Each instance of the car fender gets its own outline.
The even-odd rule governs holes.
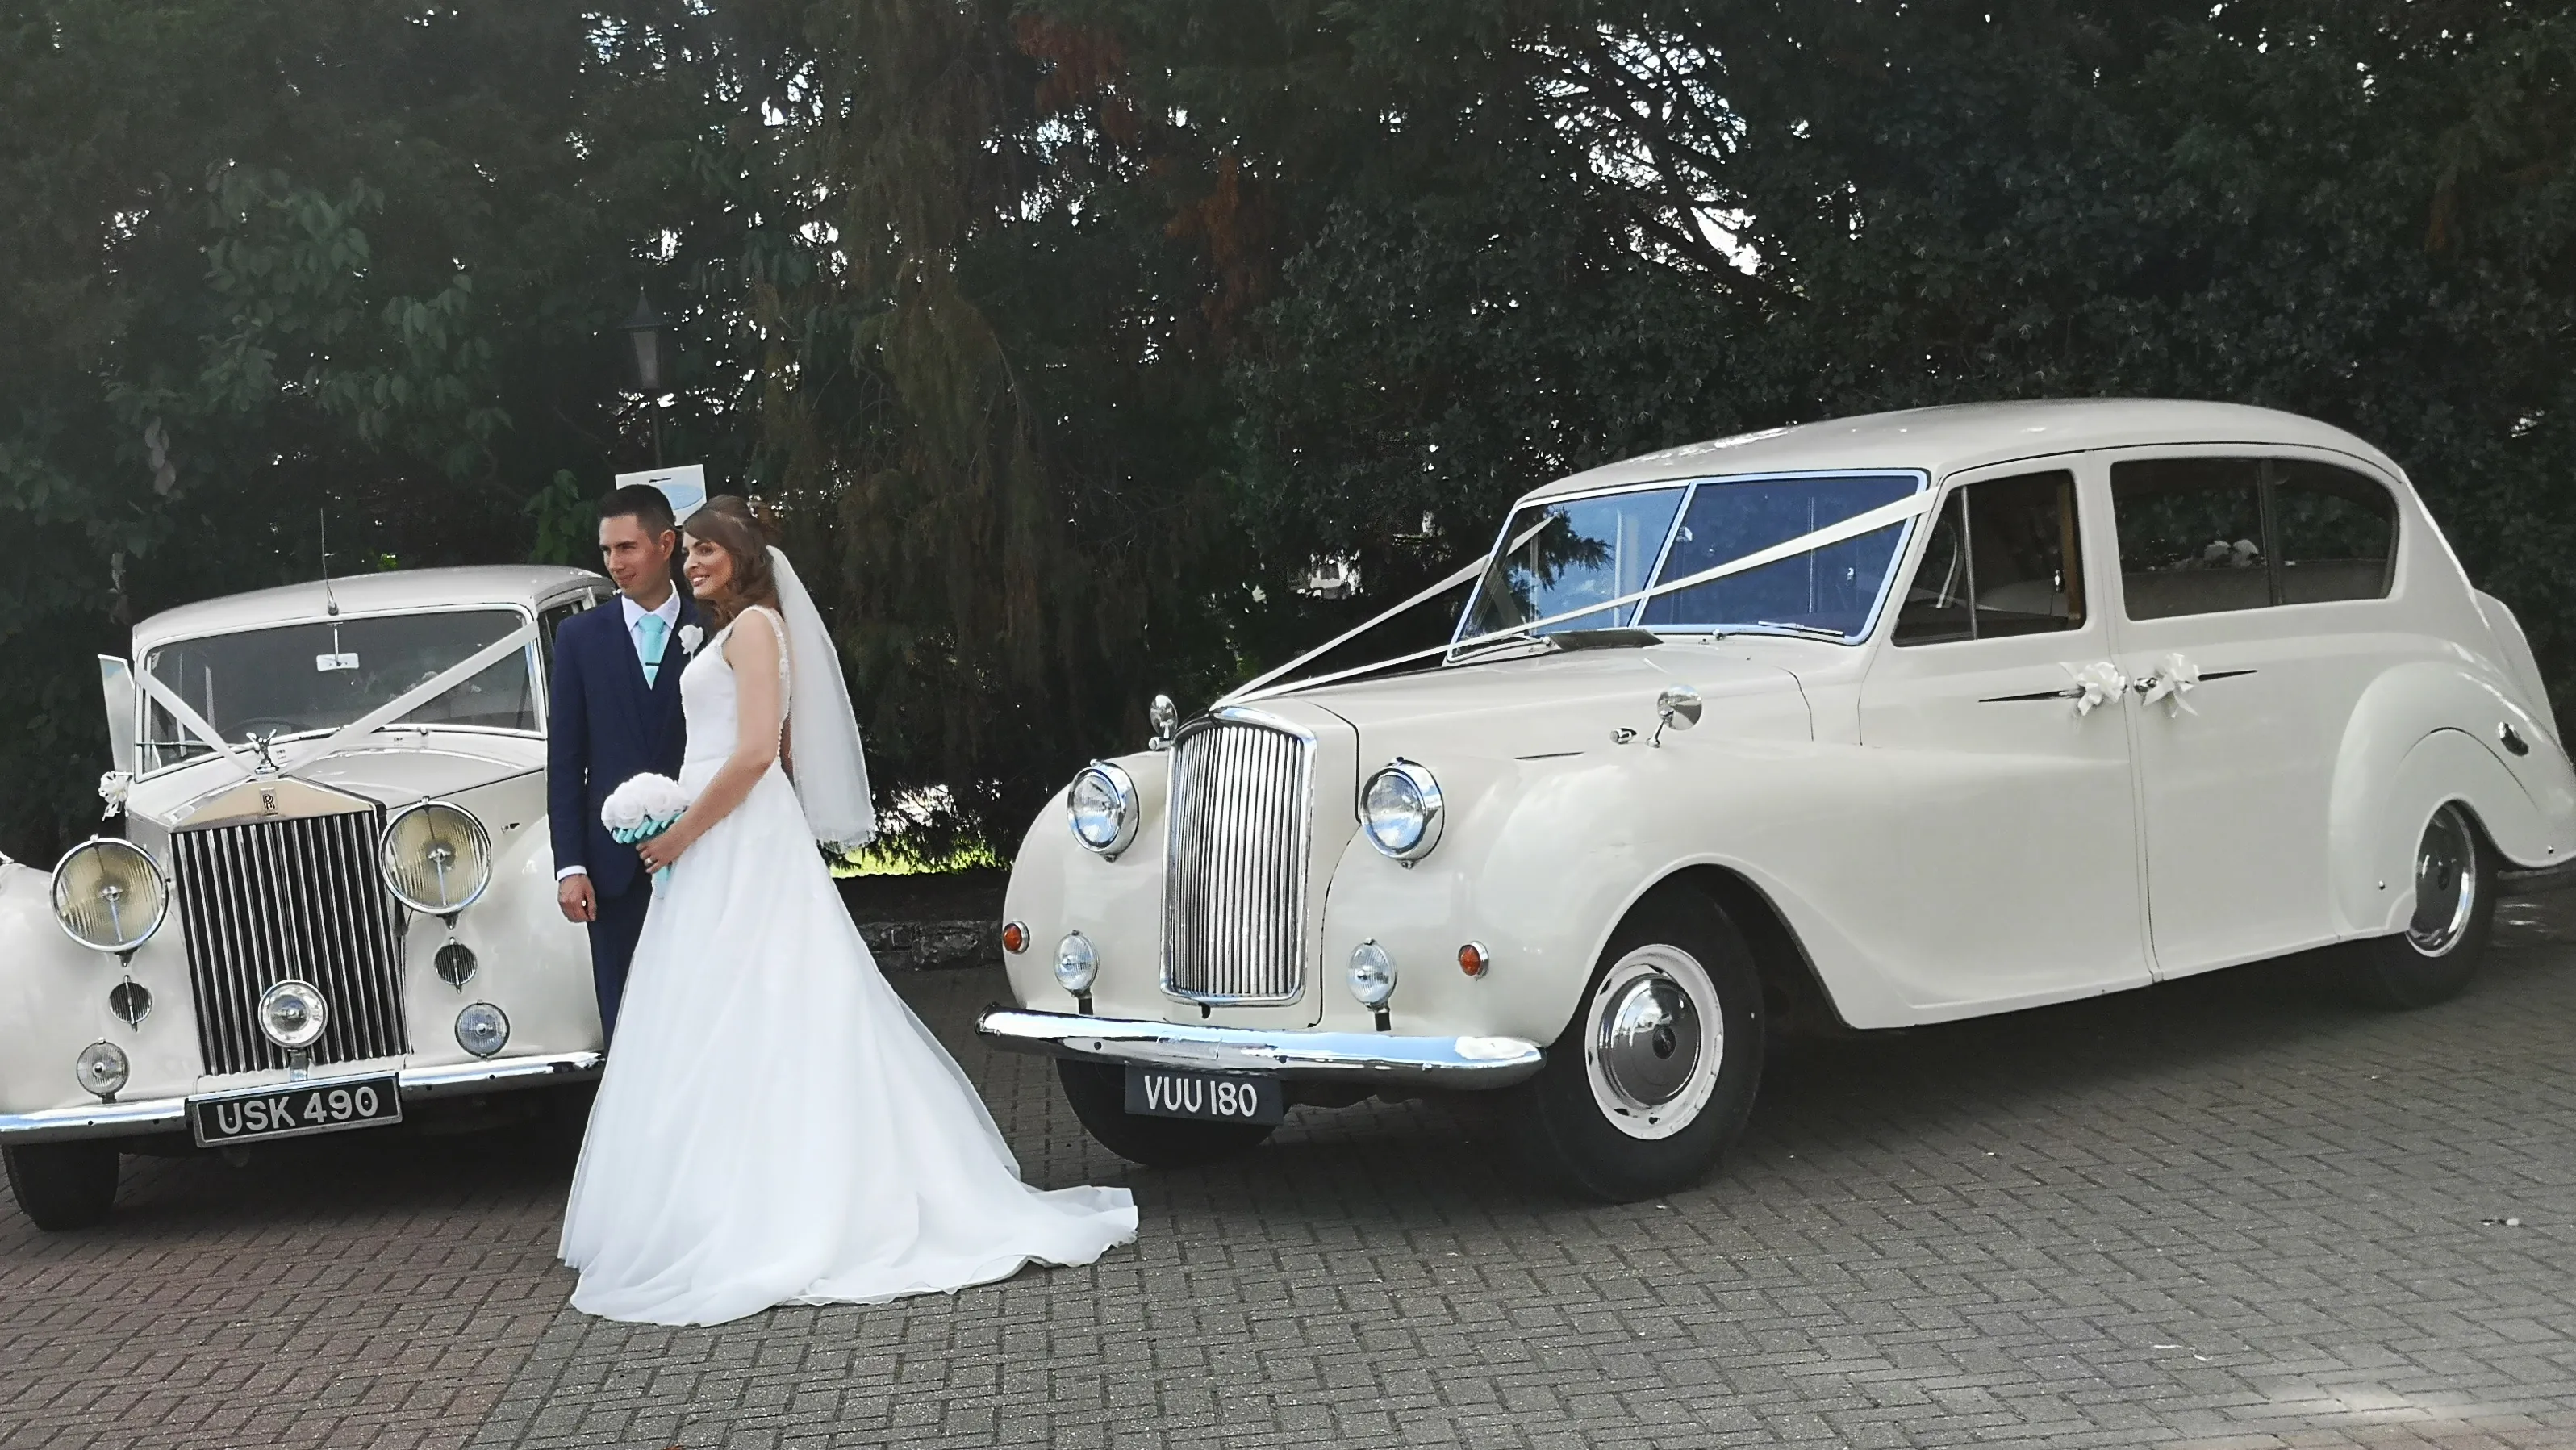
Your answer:
[[[1443,757],[1436,765],[1451,812],[1439,847],[1410,870],[1354,837],[1333,875],[1319,975],[1336,984],[1326,997],[1325,1026],[1367,1030],[1368,1017],[1338,984],[1358,942],[1373,938],[1396,958],[1400,982],[1390,1005],[1390,1028],[1398,1032],[1506,1035],[1552,1042],[1570,1020],[1609,936],[1645,896],[1687,870],[1712,866],[1740,876],[1780,911],[1844,1020],[1857,1027],[1913,1021],[1893,986],[1810,884],[1867,879],[1892,844],[1866,828],[1880,770],[1863,749],[1797,742],[1675,738],[1658,748],[1630,745],[1555,759],[1496,761]],[[1457,965],[1458,948],[1471,940],[1487,949],[1492,965],[1482,978],[1469,978]]]
[[[452,937],[475,954],[477,973],[461,989],[448,985],[436,972],[436,954],[451,938],[441,918],[399,907],[405,939],[403,976],[411,1066],[433,1066],[474,1061],[454,1037],[455,1017],[467,1004],[485,1000],[498,1006],[510,1022],[510,1039],[496,1059],[597,1050],[603,1042],[585,927],[564,919],[559,906],[543,774],[516,775],[444,797],[478,816],[493,839],[493,877],[484,894],[459,915]]]
[[[2339,929],[2351,937],[2382,935],[2401,928],[2412,912],[2412,859],[2425,821],[2444,801],[2459,800],[2474,812],[2495,848],[2512,864],[2533,868],[2576,858],[2576,774],[2555,744],[2556,736],[2500,683],[2440,661],[2393,668],[2370,685],[2357,703],[2339,746],[2328,811],[2329,867]],[[2529,753],[2513,757],[2500,741],[2506,726],[2527,743]]]
[[[78,1053],[93,1041],[110,1040],[128,1055],[131,1078],[121,1097],[147,1097],[185,1091],[201,1069],[176,909],[122,970],[115,957],[83,947],[66,936],[53,914],[50,873],[14,863],[0,867],[0,1114],[87,1105],[97,1100],[77,1083],[73,1069]],[[153,995],[153,1008],[138,1029],[119,1020],[109,1008],[109,993],[129,975]]]

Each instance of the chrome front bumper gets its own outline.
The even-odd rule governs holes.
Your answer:
[[[1545,1064],[1539,1045],[1509,1037],[1411,1037],[1369,1033],[1278,1031],[1114,1019],[995,1007],[981,1014],[976,1031],[996,1047],[1019,1052],[1105,1062],[1204,1071],[1265,1073],[1292,1080],[1395,1084],[1460,1089],[1497,1089],[1529,1078]]]
[[[595,1079],[602,1071],[604,1056],[595,1050],[573,1053],[399,1070],[400,1090],[406,1102],[557,1085]],[[15,1144],[52,1140],[132,1136],[188,1130],[185,1096],[132,1101],[106,1102],[20,1114],[0,1114],[0,1142]],[[336,1063],[329,1071],[302,1081],[282,1079],[272,1085],[283,1089],[382,1074],[351,1071]]]

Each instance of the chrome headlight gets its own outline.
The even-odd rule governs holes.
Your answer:
[[[491,880],[490,838],[484,827],[470,812],[444,801],[429,800],[401,809],[388,822],[380,842],[379,864],[391,893],[406,906],[430,915],[453,916],[478,899]]]
[[[130,1065],[126,1054],[113,1043],[102,1040],[92,1044],[79,1054],[75,1066],[75,1075],[82,1088],[103,1099],[111,1099],[129,1081]]]
[[[1112,763],[1095,761],[1078,774],[1068,792],[1068,821],[1080,845],[1096,853],[1113,857],[1126,849],[1136,837],[1141,815],[1134,779],[1122,768]]]
[[[1432,772],[1420,765],[1400,758],[1371,776],[1362,793],[1363,825],[1372,844],[1386,856],[1407,862],[1427,855],[1440,840],[1444,800]]]
[[[308,1049],[323,1033],[331,1016],[327,1000],[316,986],[300,980],[288,979],[271,986],[260,998],[257,1010],[260,1029],[273,1043],[291,1050]]]
[[[1067,934],[1060,943],[1053,968],[1057,980],[1068,991],[1078,995],[1088,991],[1096,979],[1098,966],[1096,950],[1083,933],[1076,931]]]
[[[122,838],[100,837],[77,845],[60,860],[52,876],[52,898],[57,921],[72,939],[95,950],[122,954],[138,949],[162,924],[169,902],[166,880],[149,853]]]
[[[455,1022],[455,1035],[459,1045],[475,1057],[488,1058],[502,1050],[507,1044],[510,1034],[510,1025],[506,1016],[496,1005],[479,1001],[462,1009]]]
[[[1348,985],[1355,999],[1363,1006],[1374,1009],[1381,1007],[1389,1000],[1396,985],[1397,973],[1391,955],[1373,940],[1362,942],[1354,951],[1348,965]]]

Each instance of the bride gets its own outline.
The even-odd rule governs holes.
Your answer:
[[[1082,1265],[1136,1236],[1138,1214],[1124,1188],[1031,1189],[965,1075],[879,974],[812,843],[868,840],[874,825],[854,720],[829,637],[784,555],[764,545],[740,504],[719,499],[689,518],[686,576],[718,626],[685,667],[681,685],[689,741],[680,781],[695,799],[673,827],[639,847],[647,869],[672,868],[655,892],[571,1190],[559,1257],[580,1272],[573,1307],[605,1318],[666,1324],[719,1324],[781,1303],[874,1302],[1004,1279],[1030,1261]],[[782,732],[791,743],[795,784],[779,765]]]

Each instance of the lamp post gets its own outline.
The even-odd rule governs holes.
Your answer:
[[[635,382],[647,399],[653,445],[654,466],[659,469],[663,464],[658,399],[665,389],[668,345],[666,320],[653,309],[643,290],[639,287],[637,306],[621,327],[630,344]]]

